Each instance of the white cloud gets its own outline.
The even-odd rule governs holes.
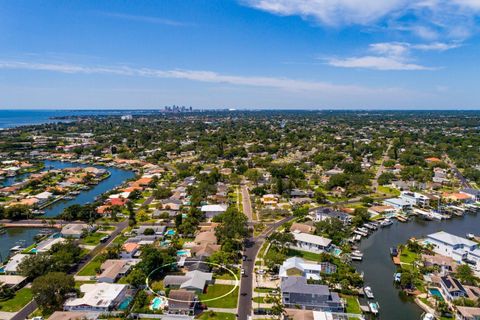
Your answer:
[[[188,70],[165,70],[146,68],[134,68],[127,66],[86,66],[70,64],[41,63],[18,61],[0,61],[0,69],[30,70],[54,72],[70,74],[97,74],[129,76],[176,79],[181,79],[193,81],[212,83],[227,84],[241,86],[264,87],[279,89],[286,91],[308,91],[317,93],[326,92],[330,93],[335,92],[345,94],[368,94],[393,91],[398,90],[395,88],[382,88],[378,89],[352,85],[341,85],[318,81],[309,81],[278,77],[226,75],[210,71]]]
[[[439,68],[420,65],[412,62],[411,53],[413,50],[428,51],[444,51],[455,48],[461,45],[457,43],[446,44],[440,42],[413,44],[402,42],[386,42],[382,43],[374,43],[369,46],[369,52],[373,53],[374,55],[369,54],[365,56],[327,59],[329,65],[337,67],[350,68],[359,68],[379,70],[403,70],[407,71],[418,70],[434,70]]]
[[[185,26],[189,26],[190,24],[178,21],[158,17],[150,16],[135,15],[112,12],[100,12],[101,15],[108,17],[116,18],[120,19],[146,23],[163,25],[177,27]]]
[[[336,67],[351,68],[358,68],[380,70],[384,71],[387,70],[432,70],[432,68],[410,63],[407,63],[400,60],[392,57],[370,56],[363,56],[361,57],[354,57],[342,59],[331,59],[327,62],[331,65]]]
[[[426,40],[447,39],[465,39],[478,29],[476,20],[480,15],[480,0],[365,0],[361,1],[355,0],[237,0],[248,6],[280,16],[299,16],[307,20],[312,21],[328,26],[360,25],[365,26],[388,26],[389,31],[393,29],[403,32],[408,32]]]

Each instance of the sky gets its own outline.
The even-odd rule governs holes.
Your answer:
[[[165,0],[155,1],[89,0],[49,1],[0,0],[0,109],[28,108],[71,109],[88,108],[160,108],[166,105],[184,105],[196,108],[281,109],[480,109],[480,0]]]

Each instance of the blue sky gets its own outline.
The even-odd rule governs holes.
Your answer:
[[[205,108],[361,108],[480,109],[480,39],[478,34],[480,23],[480,0],[248,0],[72,1],[14,1],[0,0],[0,108],[155,108],[173,104]]]

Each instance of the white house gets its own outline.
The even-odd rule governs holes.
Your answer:
[[[295,243],[291,247],[295,249],[316,253],[321,253],[327,251],[330,247],[331,239],[296,231],[292,233],[295,239]]]
[[[30,255],[26,254],[24,254],[18,253],[13,256],[10,259],[4,267],[4,270],[5,274],[16,274],[18,273],[17,269],[19,264],[26,258]]]
[[[406,191],[402,191],[400,197],[400,199],[402,199],[409,203],[413,206],[428,206],[429,204],[430,199],[426,196],[422,194],[415,192]]]
[[[124,299],[127,289],[127,285],[120,284],[100,283],[88,283],[80,286],[80,290],[83,294],[83,297],[68,299],[64,304],[64,310],[69,311],[92,311],[105,312],[113,309]]]
[[[74,224],[75,223],[70,223],[68,224],[67,224],[62,228],[61,233],[62,237],[67,238],[74,238],[78,239],[82,237],[84,230],[87,230],[88,232],[93,231],[94,227],[90,226],[87,224],[78,223]]]
[[[434,233],[427,236],[425,243],[433,245],[433,251],[439,254],[450,257],[456,261],[460,263],[465,260],[469,260],[476,264],[478,270],[480,267],[480,251],[479,244],[473,241],[441,231],[441,232]]]
[[[217,215],[224,213],[227,209],[227,205],[213,204],[211,205],[204,205],[201,207],[201,211],[204,213],[207,218],[212,218]]]
[[[399,198],[388,198],[390,199],[385,199],[383,202],[384,205],[391,206],[395,208],[395,210],[400,211],[407,211],[411,209],[412,208],[412,204],[409,202],[403,199]]]
[[[303,276],[308,279],[319,280],[321,279],[321,273],[331,274],[336,272],[336,266],[330,263],[319,263],[321,264],[313,263],[308,263],[300,257],[291,257],[283,262],[282,266],[280,266],[279,274],[280,278],[292,276]]]

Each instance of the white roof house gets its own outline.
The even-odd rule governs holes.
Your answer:
[[[471,260],[475,262],[478,268],[480,268],[480,253],[479,244],[475,242],[462,237],[457,236],[443,231],[435,233],[426,236],[425,243],[433,246],[433,251],[438,254],[450,257],[459,263],[466,259]]]
[[[227,205],[215,204],[211,204],[213,205],[204,205],[201,207],[201,211],[204,212],[207,217],[207,218],[211,218],[219,214],[224,213],[227,209]]]
[[[300,250],[312,252],[316,253],[320,253],[326,251],[329,247],[332,241],[331,239],[325,238],[323,237],[300,232],[293,232],[294,237],[296,243],[292,247]]]
[[[127,289],[127,285],[120,284],[100,283],[88,283],[80,286],[80,291],[84,293],[83,297],[70,299],[67,300],[64,305],[64,310],[71,311],[77,310],[86,311],[106,311],[110,310],[124,298]]]
[[[49,238],[45,240],[44,240],[39,243],[38,244],[36,248],[37,249],[37,253],[50,251],[49,250],[53,247],[52,246],[59,243],[63,243],[67,241],[66,239],[62,238]]]
[[[34,197],[40,200],[47,200],[53,196],[53,193],[45,191],[35,195]]]
[[[10,259],[7,263],[4,268],[4,272],[7,274],[16,274],[17,272],[18,265],[26,258],[30,255],[26,254],[24,254],[18,253],[13,256]]]
[[[71,223],[66,225],[62,228],[61,233],[63,237],[67,237],[80,238],[85,230],[91,231],[89,230],[93,229],[87,224],[80,224],[76,223],[76,224]]]
[[[284,277],[293,276],[292,270],[300,273],[308,279],[321,280],[320,274],[322,271],[322,267],[320,264],[310,263],[305,262],[302,258],[296,257],[291,257],[283,262],[282,266],[280,266],[279,275],[280,277]]]
[[[442,231],[428,235],[427,239],[430,240],[435,240],[451,246],[463,246],[470,247],[477,246],[479,245],[475,242],[462,237],[461,237]]]

